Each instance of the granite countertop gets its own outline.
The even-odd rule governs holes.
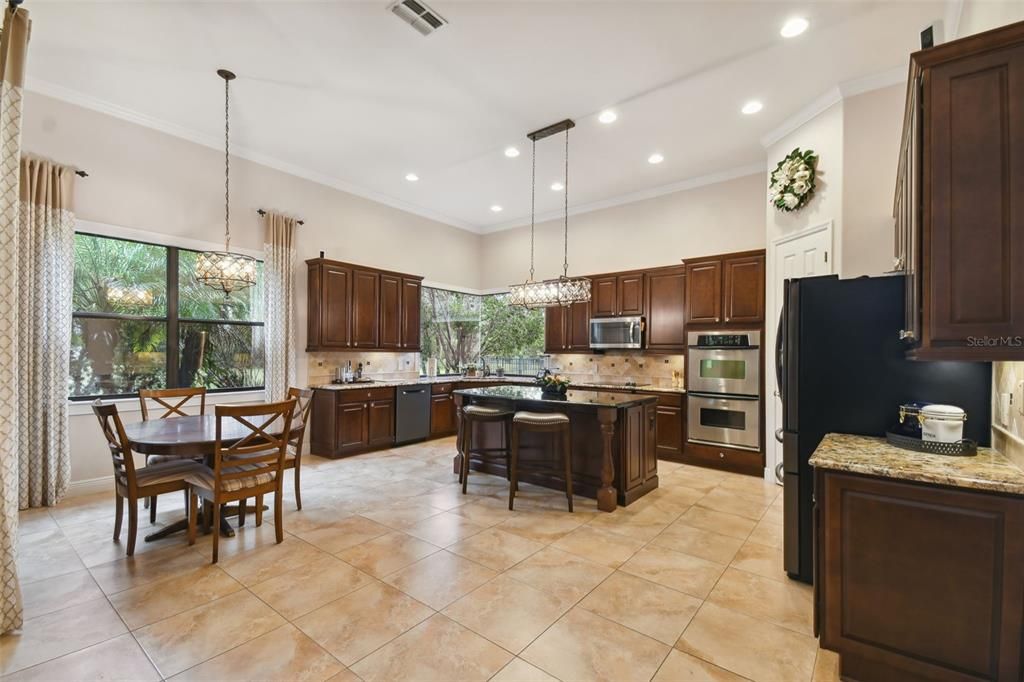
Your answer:
[[[1024,495],[1024,471],[999,452],[988,448],[978,448],[977,455],[970,457],[949,456],[921,453],[892,446],[883,438],[837,434],[827,434],[809,460],[814,467],[916,482]]]
[[[517,403],[534,403],[545,406],[586,406],[619,408],[630,407],[656,401],[654,396],[632,393],[584,390],[576,390],[570,389],[564,397],[553,397],[545,396],[540,387],[532,386],[505,385],[492,387],[456,390],[456,393],[467,397],[513,401]]]
[[[459,375],[451,376],[421,377],[417,379],[401,380],[376,380],[369,382],[342,384],[326,384],[312,385],[311,388],[329,390],[347,390],[363,388],[381,388],[403,386],[418,384],[465,383],[480,382],[502,382],[506,384],[531,386],[535,383],[533,377],[466,377]],[[656,393],[685,394],[687,389],[680,387],[664,387],[647,384],[632,386],[584,382],[573,384],[573,386],[589,389],[598,389],[621,393],[645,392]]]

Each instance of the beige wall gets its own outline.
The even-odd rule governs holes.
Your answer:
[[[905,98],[905,84],[900,84],[845,99],[843,103],[843,132],[842,249],[842,272],[844,277],[881,274],[892,269],[892,250],[894,223],[892,208],[901,138]]]
[[[26,96],[23,150],[88,170],[90,177],[76,181],[75,208],[80,219],[156,234],[162,241],[196,240],[223,244],[223,152],[86,109],[30,92]],[[263,235],[256,208],[272,208],[290,212],[306,220],[298,232],[295,316],[299,354],[297,382],[306,384],[307,363],[301,360],[306,336],[306,274],[302,261],[324,251],[333,258],[423,275],[430,280],[468,288],[478,288],[480,236],[235,157],[232,161],[232,246],[262,251]],[[81,481],[110,475],[109,455],[87,406],[75,406],[71,420],[72,480]]]
[[[957,37],[962,37],[1024,20],[1024,4],[1018,0],[970,0],[964,3],[958,28]]]
[[[765,193],[765,175],[758,173],[735,179],[619,206],[571,216],[569,220],[569,256],[570,274],[594,274],[628,269],[672,265],[684,258],[764,247],[764,215],[762,203]],[[483,242],[481,262],[481,286],[486,289],[501,288],[525,280],[529,270],[529,226],[486,235]],[[563,231],[562,221],[548,221],[537,226],[536,245],[536,279],[547,279],[562,273]]]

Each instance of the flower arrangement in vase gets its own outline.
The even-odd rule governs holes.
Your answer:
[[[542,393],[546,395],[555,396],[563,396],[566,394],[570,384],[570,380],[562,375],[555,375],[547,374],[537,380],[538,385],[542,388]]]

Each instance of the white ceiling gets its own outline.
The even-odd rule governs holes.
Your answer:
[[[820,95],[840,83],[905,67],[920,30],[946,13],[946,2],[768,2],[556,2],[431,0],[429,4],[451,24],[425,38],[387,11],[388,0],[365,2],[103,2],[31,0],[33,28],[28,87],[112,111],[215,146],[222,143],[223,83],[214,73],[221,66],[239,74],[232,86],[232,145],[240,155],[481,233],[529,219],[530,159],[527,132],[570,116],[578,123],[570,136],[570,206],[579,208],[765,162],[759,140]],[[538,144],[537,213],[558,211],[563,198],[548,187],[562,175],[562,138],[549,138]],[[805,35],[787,41],[778,35],[783,20],[798,13],[812,23]],[[746,117],[738,110],[749,98],[764,101],[763,112]],[[596,113],[613,106],[620,116],[611,126],[598,123]],[[514,160],[502,155],[505,146],[516,145],[524,152]],[[645,160],[655,150],[666,156],[656,167]],[[409,171],[420,175],[417,184],[403,179]]]

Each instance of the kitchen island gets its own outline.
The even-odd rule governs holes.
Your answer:
[[[537,386],[507,385],[458,390],[453,393],[458,416],[464,405],[475,404],[504,408],[511,411],[558,412],[570,416],[573,481],[574,491],[583,496],[596,499],[600,511],[613,511],[617,505],[627,506],[658,486],[655,434],[657,397],[648,395],[588,390],[571,390],[563,397],[546,397]],[[538,461],[550,466],[557,463],[550,436],[526,432],[520,440],[520,462]],[[501,425],[496,423],[477,424],[472,435],[473,448],[499,448],[505,446]],[[564,489],[564,482],[542,475],[523,472],[519,480],[559,490]],[[473,469],[506,477],[506,466],[500,462],[472,462]],[[454,467],[457,473],[461,467],[461,452],[455,456]],[[464,424],[459,417],[460,434]]]

